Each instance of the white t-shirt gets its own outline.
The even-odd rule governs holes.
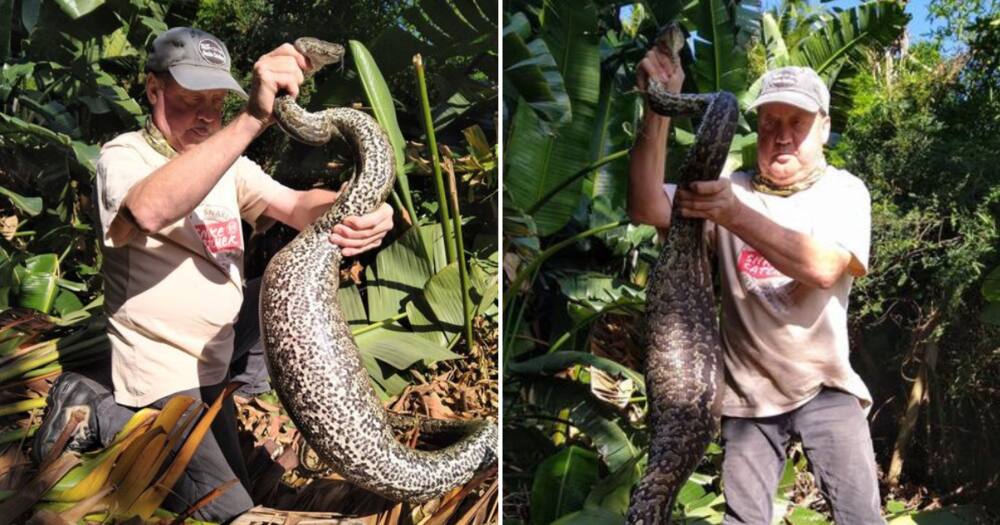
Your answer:
[[[829,289],[816,288],[794,280],[778,271],[755,249],[727,230],[706,220],[706,242],[718,257],[721,279],[722,316],[720,326],[726,372],[722,414],[735,417],[764,417],[786,413],[808,402],[825,386],[841,389],[857,397],[867,411],[872,402],[868,389],[850,364],[847,319],[848,298],[853,279],[848,271]],[[870,196],[863,182],[846,171],[828,167],[826,173],[811,187],[786,197],[757,192],[750,186],[750,174],[735,172],[730,177],[734,194],[741,202],[784,227],[844,247],[867,271],[871,228]],[[674,185],[667,185],[664,190],[672,197]]]
[[[112,352],[112,374],[116,402],[128,406],[141,407],[181,390],[219,383],[225,378],[233,350],[234,324],[242,303],[244,241],[240,221],[241,217],[260,230],[273,222],[261,215],[268,205],[267,195],[277,192],[282,186],[264,173],[257,164],[241,156],[191,214],[155,233],[146,236],[119,210],[130,188],[169,160],[148,145],[138,131],[122,134],[103,146],[96,167],[96,199],[102,231],[103,273],[105,284],[105,307],[109,320],[108,329]]]

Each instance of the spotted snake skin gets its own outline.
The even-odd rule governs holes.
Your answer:
[[[494,462],[498,435],[496,422],[429,420],[387,413],[376,396],[348,324],[337,300],[342,250],[328,240],[330,230],[346,217],[365,215],[377,209],[389,195],[395,178],[395,164],[389,140],[375,119],[363,112],[348,108],[333,108],[313,113],[306,112],[287,94],[275,100],[275,117],[280,126],[295,139],[317,146],[337,136],[347,139],[357,153],[356,171],[330,209],[274,256],[265,270],[260,291],[260,324],[272,384],[298,430],[319,457],[347,480],[393,501],[424,502],[468,481],[477,469]],[[411,449],[396,441],[391,428],[417,422],[426,431],[465,430],[465,437],[446,448],[432,452]],[[299,39],[294,46],[311,59],[314,70],[343,57],[344,47],[312,39]]]
[[[649,280],[645,320],[646,384],[649,406],[647,420],[651,435],[646,472],[633,493],[626,522],[636,525],[669,524],[676,495],[694,470],[719,427],[723,374],[722,354],[710,262],[703,241],[703,220],[682,218],[674,205],[668,235]],[[651,78],[646,98],[652,110],[664,116],[701,115],[695,142],[681,164],[679,186],[695,181],[717,179],[724,165],[735,130],[739,109],[735,97],[727,92],[691,95],[671,93]],[[684,39],[678,26],[667,27],[658,40],[657,45],[667,45],[676,60]]]

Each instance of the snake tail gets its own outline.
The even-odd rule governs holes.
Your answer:
[[[304,126],[306,136],[342,136],[353,145],[358,157],[354,175],[329,210],[275,255],[266,268],[262,281],[260,305],[261,329],[272,383],[289,415],[315,453],[347,480],[394,501],[422,502],[441,495],[472,478],[477,469],[496,461],[497,425],[491,420],[456,423],[421,421],[388,414],[375,394],[350,328],[338,303],[340,248],[329,242],[329,231],[346,217],[371,213],[384,202],[393,185],[395,165],[389,140],[375,119],[365,113],[347,108],[334,108],[308,115],[291,107],[295,102],[286,99],[276,105],[279,122],[286,119],[282,127],[295,127],[294,122],[312,122],[314,127]],[[391,428],[406,421],[415,422],[427,430],[464,431],[464,437],[447,447],[436,451],[414,450],[396,441]]]
[[[626,521],[631,524],[656,525],[671,523],[671,513],[678,492],[695,469],[719,426],[723,373],[712,273],[703,239],[703,220],[682,218],[674,205],[668,235],[653,271],[648,290],[645,330],[646,360],[646,382],[649,399],[648,425],[651,430],[648,466],[632,497]],[[679,184],[683,186],[693,181],[716,179],[723,168],[734,133],[739,110],[735,97],[725,92],[701,95],[671,94],[652,81],[647,94],[652,110],[667,116],[700,115],[701,121],[693,144],[681,164]]]

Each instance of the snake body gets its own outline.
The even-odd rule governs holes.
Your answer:
[[[496,460],[497,426],[491,421],[455,422],[426,420],[423,426],[427,431],[465,429],[466,435],[451,446],[432,452],[411,449],[396,441],[391,428],[414,419],[387,413],[374,392],[348,324],[337,302],[341,249],[328,241],[329,231],[346,217],[370,214],[386,200],[395,179],[395,164],[389,140],[375,119],[365,113],[349,108],[333,108],[314,113],[306,112],[288,95],[275,99],[275,117],[282,128],[296,139],[317,146],[338,135],[354,146],[358,162],[353,175],[330,209],[274,256],[263,273],[260,297],[260,323],[271,381],[281,401],[308,444],[327,463],[347,480],[394,501],[422,502],[438,496],[470,479],[477,469]],[[338,61],[343,54],[343,47],[313,39],[300,39],[295,45],[315,66]]]
[[[646,386],[649,399],[648,423],[652,433],[646,472],[633,493],[627,518],[630,524],[656,525],[670,522],[676,495],[697,465],[719,426],[723,374],[720,341],[712,274],[703,240],[703,220],[682,218],[674,205],[668,236],[655,265],[647,292],[646,327]],[[679,186],[695,181],[716,179],[723,168],[734,133],[739,110],[735,97],[728,92],[694,95],[673,94],[652,79],[646,97],[653,111],[664,116],[702,115],[695,142],[681,164]],[[667,43],[676,60],[683,38],[675,25],[661,36],[659,44]]]

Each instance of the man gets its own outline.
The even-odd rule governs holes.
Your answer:
[[[820,490],[831,504],[837,524],[882,523],[876,468],[866,414],[872,402],[866,386],[848,363],[847,304],[852,281],[867,272],[870,235],[870,198],[863,182],[846,172],[826,165],[823,149],[830,132],[829,91],[813,70],[787,66],[764,75],[760,94],[750,108],[758,111],[758,159],[756,173],[738,172],[718,180],[692,183],[689,189],[663,184],[669,120],[648,110],[632,153],[630,168],[629,211],[632,220],[668,230],[674,202],[683,217],[706,219],[705,242],[718,258],[721,280],[722,313],[720,327],[726,369],[722,411],[722,438],[725,451],[722,478],[727,507],[724,524],[771,524],[773,499],[784,464],[787,446],[793,437],[801,439]],[[654,47],[639,64],[637,87],[644,92],[651,77],[675,93],[679,93],[685,74],[670,56]]]
[[[242,218],[260,232],[276,220],[302,230],[330,207],[338,193],[324,190],[296,191],[277,183],[241,153],[275,120],[272,113],[275,96],[284,91],[295,97],[310,62],[287,43],[260,58],[254,66],[253,83],[249,96],[230,75],[230,57],[223,43],[209,33],[189,28],[174,28],[163,33],[151,43],[147,65],[146,94],[152,111],[144,130],[126,133],[105,144],[97,164],[96,197],[103,236],[105,297],[112,354],[113,395],[102,385],[79,374],[64,373],[50,391],[49,409],[34,442],[35,459],[41,460],[52,447],[73,408],[83,407],[88,416],[68,447],[76,451],[108,444],[138,407],[160,407],[178,393],[211,403],[231,379],[249,383],[256,392],[267,388],[257,320],[258,281],[251,281],[244,295]],[[225,522],[250,508],[249,482],[237,439],[234,408],[230,401],[220,414],[164,506],[181,511],[231,478],[242,481],[198,511],[197,518]],[[392,225],[392,209],[385,205],[369,216],[348,218],[331,232],[330,241],[341,246],[348,257],[377,246]],[[229,91],[248,99],[247,107],[223,128],[221,121],[222,104]]]

